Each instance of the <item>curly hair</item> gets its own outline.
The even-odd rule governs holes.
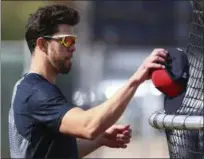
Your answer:
[[[58,25],[61,24],[66,24],[72,26],[77,25],[80,19],[79,14],[76,10],[75,10],[64,5],[63,5],[56,4],[47,6],[43,7],[40,7],[35,13],[31,14],[28,20],[28,22],[26,26],[25,38],[27,42],[29,50],[30,50],[31,54],[32,54],[36,46],[36,40],[40,37],[47,35],[53,35],[53,34],[58,32]]]

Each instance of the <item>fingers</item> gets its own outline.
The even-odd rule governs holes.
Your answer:
[[[130,143],[131,134],[132,130],[131,129],[127,129],[129,130],[125,130],[122,134],[117,134],[117,138],[118,146],[117,144],[118,148],[123,148],[123,149],[127,148],[127,144]]]
[[[127,145],[125,144],[119,144],[112,146],[115,148],[123,148],[123,149],[127,148]]]
[[[164,65],[156,63],[148,63],[146,66],[147,68],[152,69],[164,69],[166,67]]]
[[[149,57],[149,59],[148,57],[149,62],[163,62],[166,60],[168,53],[167,55],[168,52],[166,50],[162,49],[155,49]]]
[[[117,141],[118,144],[129,144],[130,142],[130,140],[120,140],[122,141]]]
[[[121,130],[122,131],[130,128],[130,125],[113,125],[114,128],[118,130]]]
[[[129,143],[130,141],[130,137],[118,137],[117,140],[118,142],[125,143]]]
[[[129,129],[124,131],[123,134],[126,135],[131,135],[132,131],[132,129],[130,127]]]
[[[109,142],[108,147],[115,148],[126,148],[127,146],[127,144],[122,142]]]
[[[116,140],[122,142],[127,143],[131,142],[130,141],[132,130],[130,127],[130,125],[115,125],[115,129],[116,127],[118,131],[119,129],[119,131],[116,136]]]
[[[127,148],[127,145],[126,144],[117,145],[120,146],[117,148],[123,148],[123,149]]]
[[[104,134],[110,135],[114,135],[121,134],[125,131],[128,130],[126,131],[130,131],[131,134],[132,129],[131,131],[130,125],[114,125],[112,126],[104,132],[106,133]]]
[[[154,49],[152,53],[153,56],[157,56],[166,57],[168,53],[168,51],[164,49],[160,48],[158,49]]]
[[[168,53],[165,49],[154,49],[152,53],[147,59],[145,63],[145,68],[150,69],[158,69],[165,68],[165,66],[163,64],[165,61],[167,57]]]
[[[131,131],[125,130],[127,131],[125,131],[121,134],[117,134],[116,139],[117,137],[117,141],[122,143],[126,143],[126,144],[130,142],[131,135]]]
[[[134,83],[138,83],[140,84],[144,82],[146,80],[151,78],[151,74],[152,70],[159,69],[164,69],[165,67],[164,65],[167,58],[168,54],[167,50],[159,48],[160,49],[154,49],[152,53],[148,56],[142,64],[137,71],[133,76],[133,80],[138,81]]]
[[[127,148],[127,145],[123,144],[125,145],[121,145],[121,148]]]
[[[156,56],[152,56],[151,59],[152,62],[165,62],[165,58],[164,57]]]
[[[123,143],[118,143],[113,146],[116,148],[126,148],[127,146],[127,144]]]
[[[119,136],[125,139],[130,139],[131,137],[132,130],[130,129],[125,131],[121,134],[118,134]]]
[[[128,143],[130,143],[130,141],[132,130],[130,127],[130,125],[113,125],[110,130],[108,134],[110,135],[110,138],[109,138],[107,146],[114,148],[126,148]]]

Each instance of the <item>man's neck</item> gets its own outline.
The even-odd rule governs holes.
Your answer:
[[[29,73],[36,73],[42,76],[50,82],[50,83],[55,84],[56,82],[56,73],[50,63],[49,63],[45,60],[39,59],[35,57],[33,57],[31,63],[29,71]]]

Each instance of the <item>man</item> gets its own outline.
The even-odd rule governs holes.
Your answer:
[[[117,121],[124,111],[139,85],[145,80],[150,78],[150,73],[152,69],[156,69],[165,68],[160,63],[165,61],[167,53],[164,49],[155,49],[149,57],[148,57],[137,71],[126,83],[121,89],[108,100],[103,103],[88,110],[83,110],[80,108],[69,104],[61,92],[55,84],[56,76],[61,73],[65,74],[69,72],[72,64],[71,59],[75,50],[74,46],[76,38],[72,29],[79,21],[79,15],[76,11],[63,5],[52,5],[44,7],[38,9],[35,13],[31,15],[28,21],[25,37],[32,55],[32,58],[29,72],[22,77],[17,83],[14,88],[13,96],[9,116],[9,127],[10,153],[12,158],[22,158],[26,157],[31,158],[80,158],[85,156],[96,149],[101,146],[106,146],[116,148],[125,148],[129,142],[131,135],[131,128],[127,125],[112,125]],[[82,140],[75,140],[79,138]]]

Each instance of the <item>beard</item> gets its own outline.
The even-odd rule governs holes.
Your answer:
[[[60,59],[62,60],[50,60],[50,62],[55,70],[56,73],[59,74],[68,74],[70,72],[72,65],[71,61],[69,59],[69,62],[67,65],[67,61],[68,59],[62,59],[64,60]]]
[[[50,48],[49,55],[50,55],[48,59],[49,59],[49,61],[53,67],[57,75],[58,74],[68,74],[70,72],[72,64],[71,59],[73,57],[67,57],[59,56],[59,53],[58,55],[54,48]],[[60,52],[59,50],[58,52]]]
[[[66,64],[67,60],[62,60],[64,61],[60,61],[59,64],[58,70],[60,74],[68,74],[70,72],[72,65],[71,61],[69,61],[69,65]]]

